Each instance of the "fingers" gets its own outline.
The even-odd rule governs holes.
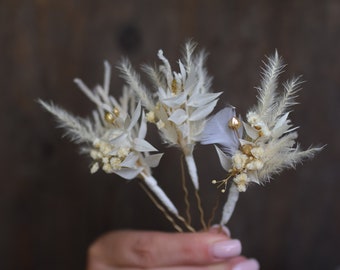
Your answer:
[[[257,261],[253,259],[248,259],[238,256],[221,262],[208,265],[196,266],[173,266],[165,267],[147,268],[150,270],[259,270],[259,265]],[[90,270],[139,270],[143,268],[137,267],[117,267],[98,264],[93,264],[91,268],[87,268]]]
[[[194,233],[173,233],[151,232],[127,231],[118,231],[106,235],[97,241],[90,249],[90,260],[101,261],[104,265],[121,267],[138,268],[143,268],[160,269],[160,267],[172,267],[180,265],[183,267],[188,266],[198,266],[203,267],[212,263],[215,267],[219,267],[223,260],[241,254],[241,243],[237,240],[231,240],[224,234],[219,234],[210,232]]]
[[[239,256],[228,259],[224,261],[212,264],[199,266],[174,266],[168,267],[154,268],[149,269],[151,270],[257,270],[259,269],[259,265],[256,260],[251,259],[249,260],[243,257]]]

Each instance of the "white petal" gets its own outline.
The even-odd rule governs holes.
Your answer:
[[[186,112],[182,109],[176,109],[178,110],[174,111],[168,119],[169,120],[173,122],[177,125],[181,125],[187,118],[187,116]]]
[[[168,125],[167,127],[161,130],[161,133],[163,138],[166,142],[170,142],[172,144],[177,144],[178,142],[178,137],[177,130],[172,126]]]
[[[167,96],[165,91],[162,87],[158,87],[158,93],[157,93],[160,100],[165,99]]]
[[[221,145],[224,152],[233,155],[239,146],[239,141],[236,132],[228,127],[228,122],[235,114],[235,109],[229,106],[221,110],[217,113],[211,117],[207,121],[203,132],[202,133],[200,138],[201,144],[217,144]],[[241,127],[238,131],[242,132]]]
[[[190,121],[196,121],[201,120],[207,117],[213,110],[216,105],[216,104],[218,100],[214,100],[214,101],[203,107],[199,108],[198,108],[193,112],[189,118]]]
[[[135,166],[138,159],[139,158],[137,154],[135,153],[131,153],[120,163],[121,167],[127,167],[131,168]]]
[[[215,99],[223,93],[221,92],[217,93],[211,93],[197,94],[190,97],[187,104],[188,106],[197,107],[203,106],[207,104]]]
[[[138,102],[138,104],[132,116],[131,121],[128,128],[126,129],[130,130],[135,126],[141,114],[141,102]]]
[[[274,127],[272,131],[272,136],[275,137],[279,137],[281,136],[288,131],[289,128],[291,127],[290,120],[286,120],[288,119],[289,112],[283,115],[283,116],[279,118]]]
[[[153,168],[158,166],[161,159],[163,155],[163,153],[159,153],[161,154],[148,155],[150,156],[145,157],[145,161],[149,167]]]
[[[241,139],[239,139],[240,145],[242,145],[242,146],[247,144],[254,145],[256,145],[254,143],[247,140]]]
[[[135,138],[134,141],[134,149],[137,151],[144,152],[157,151],[157,149],[150,144],[150,143],[143,139],[137,138]]]
[[[169,107],[176,107],[182,105],[186,100],[186,95],[184,92],[173,97],[163,99],[160,101]]]
[[[256,174],[254,173],[249,173],[248,176],[250,182],[253,182],[260,185],[260,182]]]
[[[184,66],[180,60],[179,59],[179,64],[180,72],[182,76],[182,80],[185,81],[186,79],[186,71]]]
[[[289,112],[285,114],[281,117],[279,119],[275,125],[274,129],[281,127],[286,121],[289,115]]]
[[[147,125],[145,117],[145,114],[143,110],[142,117],[142,118],[138,134],[138,138],[143,139],[145,138],[147,131]]]
[[[222,166],[224,170],[228,171],[231,167],[232,165],[232,161],[230,157],[226,155],[223,151],[216,146],[215,147],[215,148],[217,152],[221,165]]]
[[[123,133],[120,135],[111,140],[110,141],[111,144],[115,145],[119,146],[117,145],[124,143],[122,142],[126,143],[127,141],[128,134],[124,132],[125,133]]]
[[[135,178],[142,172],[143,168],[133,169],[127,168],[123,168],[119,170],[115,170],[114,173],[125,179],[130,180]]]
[[[258,136],[259,136],[257,131],[248,124],[244,122],[243,121],[243,125],[247,135],[252,139],[254,140],[258,138]]]

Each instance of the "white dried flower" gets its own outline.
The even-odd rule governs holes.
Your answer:
[[[158,50],[158,58],[163,62],[157,69],[150,66],[144,66],[144,69],[147,73],[156,89],[156,93],[152,94],[140,81],[139,77],[133,69],[128,61],[124,61],[120,67],[128,84],[138,96],[147,110],[147,119],[151,122],[156,124],[165,142],[171,145],[179,147],[184,153],[191,177],[194,185],[197,190],[199,186],[198,181],[197,171],[193,156],[194,146],[199,139],[200,135],[204,128],[207,116],[211,113],[217,102],[217,98],[222,93],[211,93],[211,79],[208,75],[204,66],[205,58],[204,52],[194,55],[195,44],[188,42],[185,46],[184,55],[183,59],[178,61],[179,72],[173,71],[169,62],[164,55],[162,50]],[[155,96],[155,99],[150,97]]]
[[[148,186],[158,197],[171,212],[176,215],[178,212],[176,208],[165,194],[159,187],[156,181],[151,174],[151,168],[157,166],[163,154],[148,154],[158,150],[145,140],[147,131],[147,126],[145,117],[142,111],[140,101],[137,105],[133,94],[131,88],[124,88],[122,98],[118,101],[109,94],[110,70],[110,65],[105,61],[105,69],[104,86],[98,86],[92,91],[79,79],[75,79],[75,82],[88,98],[96,104],[97,108],[92,114],[93,116],[92,120],[75,117],[64,110],[52,104],[40,101],[43,107],[55,116],[62,127],[66,129],[72,140],[85,145],[82,150],[90,155],[93,160],[93,163],[90,169],[91,173],[95,173],[100,168],[107,173],[114,173],[128,180],[133,179],[137,177],[143,179]]]
[[[236,118],[232,108],[228,107],[211,117],[206,126],[209,130],[203,131],[202,144],[213,143],[219,145],[218,154],[219,158],[224,169],[228,170],[228,176],[224,180],[214,182],[224,186],[223,190],[224,192],[230,179],[235,187],[231,189],[228,200],[224,209],[221,223],[225,224],[229,219],[236,202],[236,188],[240,192],[245,192],[250,182],[260,184],[264,183],[271,179],[273,175],[278,173],[287,168],[294,168],[296,164],[306,159],[311,157],[323,148],[310,148],[302,151],[296,142],[297,136],[296,128],[293,128],[291,122],[288,118],[289,112],[286,111],[293,105],[296,104],[295,100],[300,82],[296,78],[284,84],[284,92],[281,96],[277,91],[279,74],[282,72],[283,64],[276,51],[274,57],[268,59],[268,63],[265,65],[261,87],[258,88],[258,103],[256,107],[247,113],[246,121],[242,123],[244,132],[240,131],[229,124]]]

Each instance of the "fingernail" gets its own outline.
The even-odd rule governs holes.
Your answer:
[[[248,259],[248,260],[241,262],[233,267],[232,270],[259,270],[260,268],[258,261],[254,259]]]
[[[239,240],[235,239],[231,240],[229,240],[217,242],[212,245],[211,251],[213,256],[220,259],[226,258],[234,256],[241,254],[241,244]]]
[[[229,237],[231,237],[231,233],[229,229],[225,226],[222,226],[218,224],[214,224],[216,225],[211,226],[210,231],[213,232],[221,232],[228,236]]]

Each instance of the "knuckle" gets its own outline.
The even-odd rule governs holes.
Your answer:
[[[157,260],[157,255],[154,247],[154,243],[155,241],[154,236],[150,236],[146,237],[147,236],[142,236],[137,239],[133,248],[133,253],[135,257],[136,264],[142,267],[150,267],[154,266],[154,265]]]

